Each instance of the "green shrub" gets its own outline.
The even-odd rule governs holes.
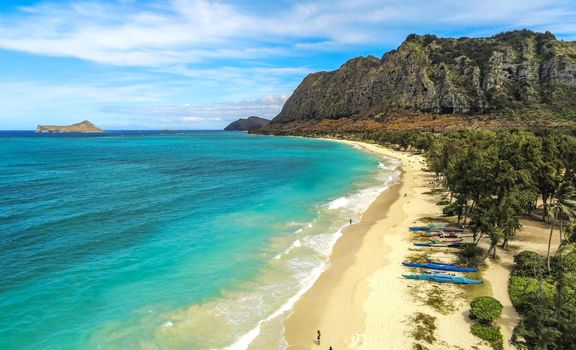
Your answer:
[[[420,341],[424,341],[430,344],[435,343],[436,339],[434,334],[436,329],[436,317],[431,316],[423,313],[417,312],[412,317],[412,324],[414,328],[412,334],[415,340]]]
[[[457,205],[453,203],[454,204],[450,204],[443,208],[443,214],[446,216],[452,216],[456,215],[459,209]]]
[[[471,332],[476,336],[488,342],[492,345],[494,349],[502,349],[502,343],[503,337],[499,326],[485,325],[476,323],[471,326]]]
[[[576,272],[576,252],[573,251],[558,257],[554,260],[555,267],[554,271],[555,270],[559,272],[564,272],[571,273]]]
[[[475,244],[471,243],[465,243],[459,253],[459,264],[467,266],[475,266],[479,264],[481,259],[481,255],[483,250]]]
[[[503,307],[501,303],[493,297],[487,296],[482,296],[474,298],[471,303],[470,318],[486,323],[490,323],[494,320],[500,317],[502,312]]]
[[[511,274],[517,276],[536,277],[541,276],[545,273],[546,269],[546,263],[544,257],[535,252],[529,251],[523,251],[514,257],[515,266]]]
[[[541,281],[541,286],[536,278],[517,276],[511,276],[509,282],[509,292],[510,298],[514,306],[518,311],[522,312],[526,310],[528,305],[536,303],[543,303],[552,307],[555,293],[555,286],[545,281]]]

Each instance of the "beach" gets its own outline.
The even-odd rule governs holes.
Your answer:
[[[520,317],[512,305],[508,293],[508,278],[513,265],[514,255],[523,250],[534,250],[544,254],[549,230],[548,225],[532,220],[523,220],[523,228],[507,250],[498,249],[497,259],[487,259],[485,268],[478,277],[486,282],[481,286],[438,285],[403,279],[401,274],[409,272],[401,263],[411,258],[422,257],[424,253],[410,250],[412,241],[407,227],[442,216],[442,206],[436,205],[442,195],[432,193],[433,174],[425,171],[426,164],[423,156],[389,149],[370,143],[337,140],[382,156],[399,159],[401,175],[396,183],[378,197],[365,212],[359,222],[347,227],[335,245],[330,260],[330,266],[299,301],[285,323],[285,336],[289,350],[326,348],[343,349],[412,349],[416,346],[444,349],[462,348],[491,349],[490,345],[470,333],[472,322],[468,317],[469,303],[475,296],[486,295],[493,296],[503,304],[502,317],[495,322],[502,327],[504,349],[514,349],[508,342]],[[431,339],[425,342],[417,332],[418,324],[415,320],[422,314],[433,319],[435,329],[430,330]],[[446,261],[454,261],[455,254],[430,251],[426,256]],[[444,301],[440,306],[431,304],[430,295],[436,295]],[[484,238],[479,245],[486,250],[490,242]],[[320,346],[316,343],[318,329],[321,333]],[[558,237],[553,237],[552,246],[558,246]]]
[[[400,169],[402,174],[398,182],[380,196],[363,215],[361,221],[347,228],[343,236],[335,245],[331,259],[331,265],[297,304],[293,313],[286,322],[286,339],[289,345],[288,349],[306,349],[313,348],[317,328],[322,331],[321,345],[338,349],[357,349],[412,348],[404,333],[408,330],[404,322],[407,317],[418,309],[402,291],[406,284],[401,275],[403,268],[401,263],[408,252],[406,228],[421,217],[440,213],[440,207],[434,205],[434,199],[421,196],[428,189],[429,175],[423,172],[424,159],[420,156],[390,150],[376,145],[347,141],[340,141],[359,146],[367,151],[399,159],[402,163]]]
[[[401,175],[399,181],[377,199],[364,214],[360,222],[347,228],[342,237],[336,244],[330,259],[331,265],[295,306],[294,311],[285,323],[285,336],[290,349],[315,349],[316,330],[321,330],[321,348],[346,349],[412,349],[415,343],[411,334],[413,327],[411,320],[418,312],[424,312],[436,318],[435,348],[472,347],[489,348],[469,332],[470,322],[466,316],[467,305],[465,299],[456,300],[454,312],[444,314],[415,301],[414,290],[421,295],[427,293],[429,284],[414,286],[421,281],[407,281],[400,275],[408,271],[400,264],[412,253],[407,228],[425,217],[435,217],[441,215],[441,207],[435,204],[438,200],[437,196],[425,194],[431,187],[432,175],[424,171],[425,163],[423,156],[388,149],[372,144],[348,141],[340,141],[358,146],[367,151],[401,160]],[[447,293],[460,294],[458,287],[451,285],[442,285]],[[434,256],[442,257],[442,253],[435,253]]]

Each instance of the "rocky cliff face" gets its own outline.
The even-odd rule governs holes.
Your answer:
[[[99,133],[104,131],[97,127],[89,121],[85,120],[82,122],[66,126],[44,125],[38,125],[36,131],[38,133]]]
[[[258,130],[266,126],[270,121],[270,120],[254,116],[252,116],[245,119],[239,119],[229,124],[224,130],[229,131],[247,131]]]
[[[273,124],[307,120],[336,119],[343,117],[377,117],[384,116],[391,111],[417,113],[466,115],[510,113],[528,108],[535,108],[544,112],[568,114],[576,120],[576,43],[557,40],[551,33],[536,33],[526,30],[503,33],[489,38],[472,39],[468,38],[439,38],[433,35],[410,35],[399,48],[385,54],[381,59],[371,56],[352,59],[335,71],[314,73],[307,76],[287,101],[279,115],[273,119]]]

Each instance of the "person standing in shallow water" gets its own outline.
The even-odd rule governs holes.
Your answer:
[[[350,221],[349,219],[350,222],[350,226],[352,223],[352,219],[350,217]]]
[[[317,330],[317,345],[319,346],[320,344],[321,334],[320,330]]]

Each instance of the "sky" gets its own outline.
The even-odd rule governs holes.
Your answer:
[[[411,33],[456,37],[486,37],[505,31],[527,28],[537,31],[551,31],[562,40],[576,40],[576,0],[356,0],[352,1],[330,0],[256,0],[252,1],[162,0],[0,0],[0,130],[33,130],[37,124],[70,124],[86,119],[105,129],[220,129],[235,119],[252,115],[271,118],[280,111],[284,102],[308,73],[324,70],[334,70],[353,57],[371,55],[379,57],[398,46]]]

